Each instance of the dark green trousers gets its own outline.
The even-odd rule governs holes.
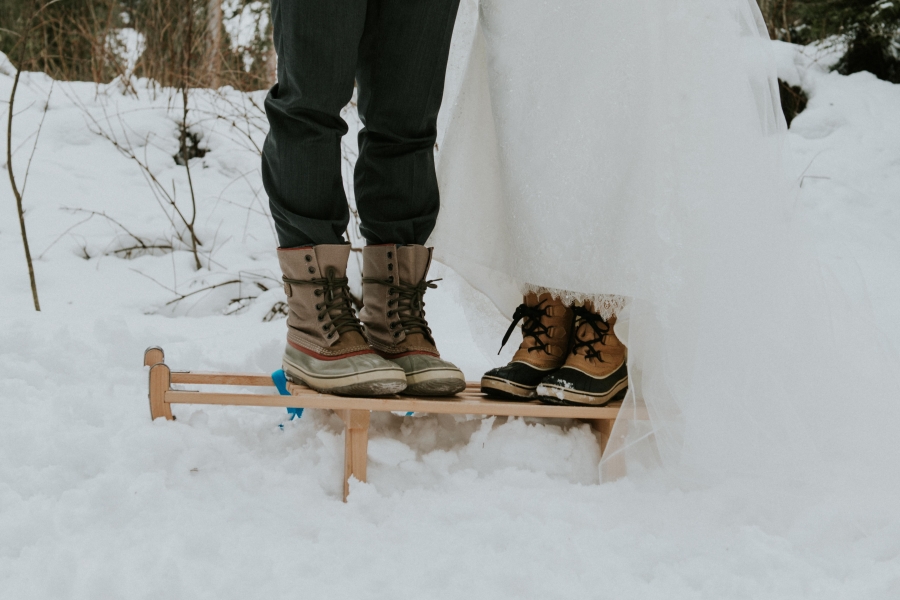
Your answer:
[[[369,243],[424,244],[433,229],[440,206],[433,151],[451,38],[460,0],[272,0],[278,83],[270,90],[265,102],[270,129],[263,148],[262,173],[281,247],[341,243],[350,217],[342,180],[341,137],[349,130],[339,113],[351,98],[355,80],[358,86],[358,109],[364,127],[359,135],[359,153],[354,176],[354,189],[363,235]]]

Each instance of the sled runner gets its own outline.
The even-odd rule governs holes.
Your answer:
[[[149,397],[151,417],[172,420],[171,404],[199,404],[326,409],[334,411],[345,424],[345,448],[343,497],[346,502],[351,475],[360,481],[366,482],[368,433],[371,412],[393,412],[551,418],[584,420],[590,424],[598,438],[602,453],[605,448],[621,403],[614,403],[604,407],[560,406],[542,404],[535,402],[512,402],[487,399],[481,392],[479,382],[469,382],[465,390],[456,396],[439,398],[422,398],[403,396],[372,398],[337,396],[319,393],[303,385],[287,382],[281,395],[220,392],[187,391],[171,388],[172,384],[208,386],[230,386],[276,388],[276,381],[268,374],[209,373],[172,371],[164,362],[164,351],[157,346],[145,350],[144,365],[149,366]],[[290,395],[282,395],[285,389]]]

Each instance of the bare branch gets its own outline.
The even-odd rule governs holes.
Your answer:
[[[183,300],[196,294],[207,291],[210,291],[217,288],[241,283],[241,279],[237,279],[235,280],[231,280],[207,286],[186,294],[182,294],[178,297],[166,303],[167,306]]]
[[[14,114],[14,101],[22,69],[17,69],[10,95],[7,124],[7,168],[10,182],[16,201],[21,232],[29,275],[35,310],[39,312],[40,307],[33,264],[28,241],[25,220],[22,195],[18,189],[14,174],[12,159],[12,129]]]
[[[78,208],[61,207],[61,210],[63,210],[75,213],[86,213],[90,215],[103,217],[121,229],[129,236],[135,240],[143,249],[148,247],[143,239],[134,234],[130,231],[121,223],[112,217],[111,217],[104,212]]]
[[[26,166],[25,174],[23,180],[21,193],[24,196],[30,172],[30,168],[34,157],[42,129],[49,107],[50,98],[51,98],[54,85],[54,81],[51,80],[51,84],[46,101],[35,137],[35,141]]]

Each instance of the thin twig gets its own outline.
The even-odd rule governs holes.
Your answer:
[[[27,236],[22,196],[16,184],[13,168],[12,157],[12,128],[14,113],[14,101],[22,69],[17,69],[14,79],[9,102],[7,125],[7,168],[11,186],[16,200],[18,216],[29,275],[35,310],[39,312],[40,307],[33,264]]]
[[[38,260],[42,260],[45,254],[58,242],[67,234],[72,230],[84,223],[92,219],[94,215],[90,215],[83,220],[74,224],[61,233],[47,248],[38,255]]]
[[[148,279],[155,283],[164,289],[174,294],[179,294],[176,290],[165,285],[161,283],[152,277],[142,272],[132,268],[131,271]]]
[[[200,270],[202,267],[199,257],[197,248],[199,240],[195,234],[195,224],[197,213],[196,197],[194,190],[187,151],[188,124],[187,124],[189,107],[188,106],[188,94],[187,85],[182,85],[182,101],[183,105],[181,129],[181,148],[182,158],[186,171],[191,199],[192,211],[191,220],[188,226],[191,235],[192,249],[195,261],[196,269]]]
[[[153,244],[149,245],[143,244],[134,246],[112,250],[112,254],[126,253],[126,258],[130,258],[131,252],[141,250],[165,250],[172,251],[174,247],[170,244],[158,245]]]
[[[26,167],[25,174],[23,180],[21,193],[24,196],[29,177],[31,164],[34,157],[46,115],[48,111],[53,89],[54,81],[52,80],[46,103],[44,107],[37,131],[35,135],[35,140]]]
[[[167,306],[185,299],[196,294],[228,285],[239,284],[241,283],[241,279],[237,279],[210,285],[186,294],[182,294],[178,297],[166,303]]]

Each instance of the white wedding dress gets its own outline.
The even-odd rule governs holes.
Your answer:
[[[438,153],[443,208],[432,241],[437,255],[511,315],[524,290],[549,290],[569,300],[593,299],[609,314],[619,314],[617,331],[629,349],[630,389],[603,464],[634,473],[654,465],[699,480],[730,474],[763,473],[770,477],[833,473],[842,464],[856,474],[897,478],[900,455],[894,433],[900,422],[896,356],[881,340],[862,302],[853,304],[821,268],[793,211],[795,189],[783,174],[781,155],[785,129],[768,39],[755,0],[480,0],[463,0],[452,49]]]

